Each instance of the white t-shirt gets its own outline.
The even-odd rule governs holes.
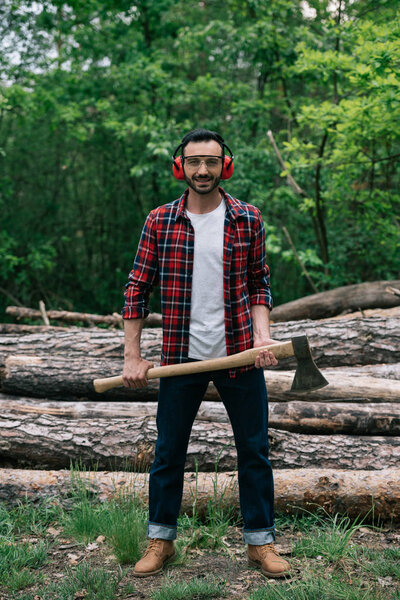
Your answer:
[[[186,211],[194,229],[194,252],[189,339],[189,358],[204,359],[226,356],[224,295],[223,291],[223,253],[224,223],[226,207],[224,199],[214,211],[203,214],[197,214]]]

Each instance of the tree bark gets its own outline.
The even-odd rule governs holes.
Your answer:
[[[310,295],[281,305],[274,308],[271,313],[271,319],[275,322],[288,321],[302,319],[322,319],[329,318],[344,312],[350,312],[367,309],[384,308],[390,308],[400,305],[400,297],[393,293],[386,291],[386,287],[400,288],[400,280],[384,281],[369,282],[341,287],[331,290]]]
[[[400,314],[379,314],[373,317],[359,317],[343,319],[328,319],[321,321],[296,321],[273,324],[271,330],[273,338],[280,341],[286,341],[297,335],[308,335],[314,358],[319,367],[329,367],[400,362]],[[54,356],[60,354],[71,356],[91,356],[101,358],[123,358],[124,331],[73,327],[72,328],[50,328],[46,331],[25,330],[19,335],[15,333],[1,333],[0,338],[0,360],[8,354],[28,354]],[[142,335],[142,353],[148,360],[159,361],[161,350],[161,328],[147,328]],[[280,360],[278,368],[284,370],[295,367],[295,358]],[[104,371],[101,376],[106,376],[108,371]]]
[[[344,404],[336,403],[303,402],[296,401],[284,403],[269,403],[269,426],[276,429],[296,433],[325,435],[338,434],[361,435],[400,436],[400,409],[399,404],[364,404],[348,403]]]
[[[308,335],[314,359],[319,367],[330,367],[395,363],[400,362],[400,315],[396,314],[382,315],[377,315],[373,317],[359,317],[343,319],[328,319],[320,321],[293,321],[282,324],[272,325],[272,336],[280,341],[286,341],[296,335]],[[294,358],[280,361],[280,369],[286,369],[295,363]]]
[[[6,358],[4,368],[0,372],[1,392],[24,396],[58,398],[65,401],[75,396],[100,400],[130,400],[152,401],[156,400],[159,386],[159,379],[149,380],[148,387],[135,390],[122,387],[111,390],[102,394],[97,394],[93,387],[93,379],[101,377],[106,373],[110,376],[122,374],[123,363],[121,359],[107,359],[88,356],[85,360],[81,357],[68,357],[61,355],[47,356],[11,355]],[[355,376],[339,371],[326,373],[329,385],[322,389],[308,392],[291,392],[290,388],[294,375],[293,371],[284,372],[270,369],[264,372],[270,401],[285,402],[292,400],[322,402],[400,402],[400,381],[359,375]],[[206,399],[210,400],[220,398],[213,384],[207,390]]]
[[[400,412],[398,404],[390,403],[375,404],[300,402],[269,402],[269,427],[296,433],[329,434],[374,435],[400,436]],[[112,420],[118,418],[127,418],[138,419],[151,416],[155,418],[157,411],[157,402],[147,402],[69,402],[24,398],[0,394],[0,414],[13,413],[13,419],[19,414],[44,415],[52,415],[74,421],[101,418]],[[201,405],[195,420],[214,423],[229,423],[228,415],[222,402],[205,401]]]
[[[351,471],[335,469],[291,469],[274,472],[275,490],[275,509],[280,512],[296,514],[304,510],[315,512],[322,507],[329,515],[346,514],[352,518],[358,517],[366,518],[366,522],[378,518],[385,522],[400,522],[400,469],[393,468],[376,471]],[[105,500],[120,494],[129,494],[147,503],[148,499],[148,474],[120,472],[71,473],[70,471],[56,471],[5,469],[0,469],[0,500],[13,504],[27,498],[31,501],[37,501],[51,495],[61,499],[71,497],[79,487],[85,487],[92,495],[100,500]],[[210,501],[228,506],[238,514],[239,506],[237,479],[237,472],[223,473],[185,473],[185,479],[181,512],[191,515],[195,503],[197,512],[200,516],[204,516]]]
[[[157,436],[156,420],[153,416],[134,418],[98,418],[74,420],[63,418],[58,415],[19,413],[4,411],[0,413],[0,455],[3,466],[17,466],[45,468],[68,468],[72,460],[88,467],[97,465],[99,469],[110,469],[131,467],[138,471],[147,471],[154,460],[154,449]],[[309,435],[269,429],[270,460],[274,468],[337,468],[374,470],[398,466],[400,458],[400,437],[341,435]],[[187,455],[186,470],[195,470],[196,463],[200,471],[212,471],[218,461],[218,469],[224,471],[236,469],[236,450],[231,426],[227,423],[194,421]]]
[[[91,325],[101,324],[105,324],[113,326],[122,326],[123,322],[122,315],[115,313],[112,315],[102,315],[67,311],[51,310],[47,310],[46,313],[48,318],[52,320],[61,321],[66,323],[85,322]],[[26,307],[12,306],[8,306],[5,313],[17,319],[42,319],[42,311]],[[144,321],[144,327],[161,327],[161,314],[157,313],[150,313]]]
[[[49,331],[65,331],[72,327],[60,326],[31,325],[15,323],[0,323],[0,334],[13,333],[21,334],[24,333],[37,333],[42,332],[49,333]],[[350,313],[343,313],[331,318],[336,320],[340,319],[367,318],[371,318],[376,316],[385,317],[400,317],[400,307],[398,306],[390,309],[367,309],[362,311],[358,311]],[[93,327],[76,327],[76,329],[93,329]],[[153,314],[158,315],[158,312]]]
[[[335,379],[337,373],[340,378],[340,373],[355,376],[371,376],[377,378],[400,380],[400,363],[387,364],[386,362],[381,364],[367,365],[358,365],[351,367],[336,367],[332,368],[330,367],[324,370],[324,374],[330,379],[332,375]]]

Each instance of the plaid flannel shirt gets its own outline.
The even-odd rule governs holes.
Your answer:
[[[190,310],[194,247],[194,231],[185,209],[188,189],[181,198],[151,211],[145,222],[131,273],[125,288],[125,303],[122,313],[123,319],[144,318],[149,314],[148,303],[149,295],[154,285],[160,284],[163,336],[161,365],[181,363],[188,359]],[[224,224],[223,267],[226,343],[228,355],[253,347],[252,323],[250,306],[260,304],[272,308],[269,273],[265,253],[265,228],[258,208],[233,198],[220,187],[226,203],[226,211]],[[234,368],[229,374],[235,375]],[[249,369],[244,367],[240,371]]]

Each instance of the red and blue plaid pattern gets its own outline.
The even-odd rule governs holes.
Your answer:
[[[188,358],[189,332],[194,245],[194,230],[184,208],[188,191],[187,189],[180,199],[152,210],[147,218],[143,229],[134,263],[125,292],[125,303],[122,313],[123,319],[144,318],[149,314],[148,297],[154,285],[160,284],[163,337],[161,364],[174,364],[183,362]],[[252,348],[252,325],[250,305],[262,304],[272,308],[269,273],[265,253],[265,228],[258,208],[233,198],[220,188],[226,203],[226,211],[224,227],[223,267],[226,339],[227,355]]]

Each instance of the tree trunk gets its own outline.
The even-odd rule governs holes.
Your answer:
[[[365,518],[367,522],[378,518],[384,522],[400,522],[400,469],[393,468],[376,471],[352,471],[333,469],[291,469],[274,472],[275,492],[275,509],[280,512],[296,514],[304,510],[315,513],[321,506],[327,514],[346,514],[352,518],[358,517]],[[146,502],[148,501],[148,474],[120,472],[71,473],[70,471],[51,471],[8,469],[0,469],[0,500],[15,504],[24,498],[34,501],[50,496],[62,498],[69,497],[78,488],[83,486],[98,499],[103,500],[121,494],[128,494]],[[205,514],[210,501],[228,506],[238,514],[239,506],[237,479],[237,472],[223,473],[185,473],[185,479],[181,511],[191,516],[194,504],[200,517]]]
[[[374,404],[301,402],[294,402],[269,403],[269,427],[296,433],[328,434],[375,435],[395,436],[400,435],[400,416],[399,405],[391,403]],[[138,419],[149,416],[156,417],[157,402],[100,402],[67,402],[15,397],[0,394],[0,414],[13,413],[13,420],[18,414],[51,415],[72,420],[104,418],[110,420],[118,418],[127,418]],[[225,407],[221,402],[206,401],[201,404],[195,420],[213,423],[230,423]]]
[[[321,321],[295,321],[272,325],[272,337],[280,341],[286,341],[297,335],[308,335],[314,358],[319,367],[329,367],[400,362],[400,315],[385,314],[372,317],[360,317],[344,319],[329,319]],[[44,333],[42,328],[37,333],[33,328],[28,332],[22,331],[20,335],[13,333],[1,333],[0,338],[0,360],[9,354],[27,354],[53,356],[61,354],[72,356],[91,356],[99,358],[123,358],[124,332],[117,330],[106,330],[98,328],[84,328],[72,327],[63,329],[57,328],[48,328]],[[159,361],[161,350],[161,328],[147,328],[142,335],[142,349],[144,357],[154,362]],[[295,358],[280,360],[278,368],[283,370],[295,367]],[[103,371],[102,376],[108,376],[107,371]]]
[[[11,355],[6,358],[4,368],[0,373],[1,391],[8,394],[38,397],[56,397],[67,400],[73,397],[84,397],[100,400],[156,400],[159,386],[159,379],[150,380],[146,388],[134,390],[123,387],[113,389],[103,394],[97,394],[93,387],[93,379],[100,377],[105,373],[109,376],[122,374],[123,363],[121,359],[107,359],[88,356],[85,360],[81,357],[56,355],[52,356]],[[265,370],[265,376],[270,400],[280,402],[292,400],[320,402],[400,402],[400,381],[358,375],[352,376],[338,370],[327,375],[329,385],[322,389],[309,392],[291,392],[290,388],[295,373],[272,370]],[[210,386],[205,399],[216,400],[219,396],[214,386]]]
[[[97,464],[99,469],[110,469],[132,467],[139,471],[147,470],[153,461],[157,430],[154,416],[134,418],[115,418],[69,419],[56,415],[1,411],[0,416],[0,454],[3,466],[17,466],[45,468],[68,468],[72,460],[89,467]],[[400,437],[341,435],[309,435],[269,429],[270,459],[274,468],[337,468],[373,470],[398,466],[400,458]],[[236,451],[231,427],[229,423],[196,421],[193,427],[187,455],[186,470],[194,470],[197,462],[200,471],[213,471],[217,460],[219,470],[224,471],[236,469]]]
[[[271,313],[271,319],[276,322],[304,319],[322,319],[329,318],[344,312],[353,312],[358,310],[395,307],[400,305],[400,296],[385,290],[389,287],[400,288],[400,280],[386,281],[369,282],[341,287],[324,292],[314,294],[274,307]]]

